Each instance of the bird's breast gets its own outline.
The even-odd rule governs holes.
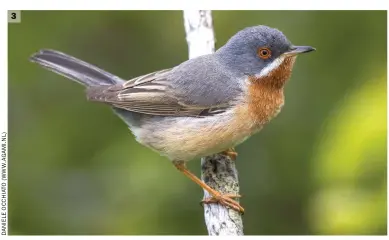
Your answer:
[[[260,128],[276,116],[277,116],[284,104],[284,96],[283,92],[285,84],[291,75],[293,66],[295,61],[295,57],[286,57],[279,66],[260,78],[253,76],[248,77],[246,84],[246,93],[241,105],[237,109],[237,116],[243,121],[249,121],[254,129],[256,128]]]
[[[249,83],[246,96],[241,105],[236,108],[236,116],[243,122],[249,122],[250,127],[254,129],[260,128],[267,123],[276,116],[277,116],[284,104],[284,100],[283,87],[279,88],[267,85],[259,82],[255,79],[249,79]]]

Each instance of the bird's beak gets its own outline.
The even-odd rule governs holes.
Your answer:
[[[297,55],[298,54],[305,53],[313,51],[317,50],[316,49],[310,46],[293,46],[290,50],[284,53],[284,55],[291,56]]]

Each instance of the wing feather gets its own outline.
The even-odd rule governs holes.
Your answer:
[[[228,108],[228,104],[221,104],[214,106],[207,106],[189,105],[182,102],[175,96],[169,83],[169,74],[172,69],[166,69],[132,79],[122,84],[118,84],[109,86],[93,86],[87,90],[88,100],[108,103],[115,107],[131,111],[150,115],[165,116],[185,116],[200,117],[217,114],[223,112]]]

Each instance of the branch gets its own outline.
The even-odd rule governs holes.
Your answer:
[[[211,11],[199,10],[189,10],[184,12],[184,21],[189,51],[189,58],[193,58],[201,55],[213,53],[214,49],[215,41],[212,23]],[[202,179],[209,186],[223,194],[239,194],[239,189],[238,174],[235,166],[235,162],[228,157],[220,154],[205,157],[201,159]],[[204,204],[204,216],[209,235],[243,235],[243,226],[241,214],[234,210],[225,207],[219,204]],[[204,190],[204,199],[211,197],[209,193]]]

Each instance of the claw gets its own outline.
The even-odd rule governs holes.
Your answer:
[[[244,213],[244,208],[240,206],[240,204],[236,201],[231,198],[240,198],[241,196],[242,195],[230,194],[222,194],[208,198],[205,199],[201,201],[201,205],[213,203],[219,203],[223,205],[231,208],[239,212]]]

